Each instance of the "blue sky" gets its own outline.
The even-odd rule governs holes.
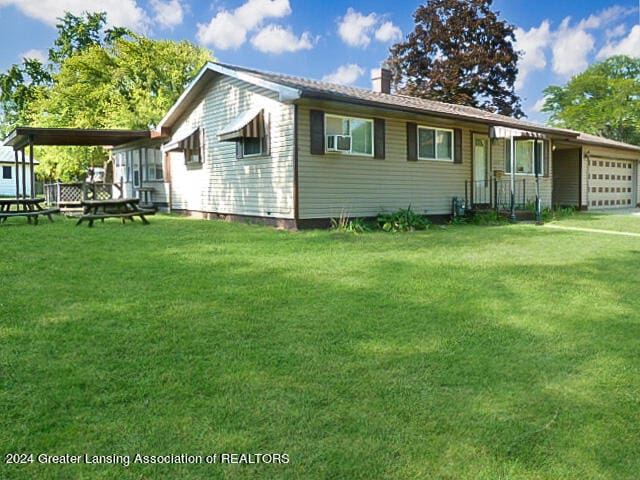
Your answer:
[[[67,10],[79,15],[83,11],[107,11],[110,23],[131,28],[152,38],[185,39],[209,48],[219,61],[266,70],[364,87],[370,87],[370,69],[378,67],[387,56],[389,47],[413,30],[412,14],[421,1],[342,0],[308,1],[302,0],[0,0],[0,69],[4,71],[24,56],[35,57],[45,56],[56,35],[55,22]],[[529,120],[542,122],[546,118],[539,112],[543,89],[550,84],[561,85],[588,66],[613,54],[640,56],[640,0],[494,0],[494,9],[517,28],[517,48],[523,51],[517,88]]]

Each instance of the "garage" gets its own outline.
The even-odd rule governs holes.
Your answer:
[[[589,160],[589,209],[616,208],[628,208],[634,206],[634,162],[628,160],[612,158],[591,156]]]

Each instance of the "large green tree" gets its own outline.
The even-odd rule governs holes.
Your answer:
[[[549,86],[544,90],[545,102],[542,110],[551,114],[550,123],[555,126],[579,130],[619,141],[640,145],[640,59],[623,56],[614,56],[600,63],[593,65],[583,72],[575,76],[564,86]]]
[[[25,61],[23,66],[14,66],[5,74],[0,74],[2,122],[0,127],[5,134],[16,126],[25,125],[46,127],[146,129],[155,127],[204,63],[212,59],[211,53],[188,42],[152,40],[120,28],[105,30],[106,17],[104,13],[86,13],[81,18],[67,13],[58,24],[58,37],[49,52],[49,63],[46,67],[36,61]],[[41,175],[66,180],[82,175],[88,165],[101,165],[107,156],[102,148],[71,147],[47,148],[38,149]]]
[[[0,136],[4,136],[17,125],[30,124],[35,114],[33,103],[42,96],[51,85],[52,78],[50,73],[38,59],[25,58],[20,65],[14,64],[4,73],[0,73]]]
[[[450,103],[471,106],[514,117],[524,117],[519,98],[514,89],[517,72],[518,54],[514,48],[514,27],[499,19],[499,13],[491,10],[492,0],[429,0],[414,12],[415,30],[406,36],[406,40],[391,47],[387,63],[392,68],[394,88],[398,93]]]

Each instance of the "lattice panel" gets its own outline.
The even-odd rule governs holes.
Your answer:
[[[59,203],[80,202],[83,198],[83,193],[82,189],[80,185],[60,185],[60,196]]]

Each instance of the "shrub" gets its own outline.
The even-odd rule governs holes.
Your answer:
[[[344,211],[338,219],[332,218],[331,221],[331,229],[336,231],[356,233],[363,233],[371,231],[371,227],[361,218],[355,218],[351,219]]]
[[[494,210],[486,212],[478,213],[474,214],[471,218],[471,222],[475,225],[498,225],[505,224],[509,222],[508,218],[500,215],[497,211]]]
[[[387,232],[407,232],[417,230],[423,230],[428,228],[431,222],[422,216],[412,211],[410,204],[407,209],[400,209],[392,213],[382,213],[378,215],[378,224],[381,229]]]

